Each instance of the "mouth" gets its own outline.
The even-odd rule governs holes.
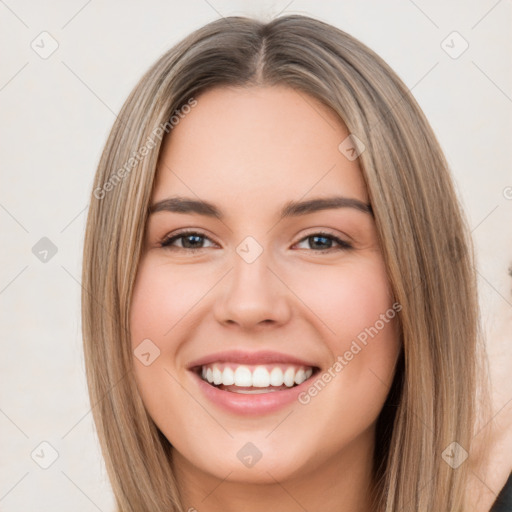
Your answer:
[[[205,356],[190,363],[187,367],[197,385],[198,391],[213,405],[229,413],[241,416],[260,416],[277,412],[297,402],[299,394],[312,385],[312,381],[321,370],[310,361],[302,359],[286,354],[270,351],[251,352],[236,350],[229,350]]]
[[[318,367],[294,364],[272,364],[250,365],[231,362],[215,362],[191,368],[202,380],[211,386],[225,392],[244,394],[263,394],[288,390],[302,384],[320,371]]]

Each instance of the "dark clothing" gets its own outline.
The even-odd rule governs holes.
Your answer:
[[[498,496],[490,511],[491,512],[512,512],[512,472],[505,485]]]

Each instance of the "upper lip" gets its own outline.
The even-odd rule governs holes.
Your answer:
[[[239,364],[251,365],[266,364],[291,364],[301,366],[316,368],[315,364],[290,355],[272,351],[265,351],[249,352],[238,350],[225,351],[213,353],[202,357],[188,364],[188,369],[192,369],[198,367],[217,362],[231,362]]]

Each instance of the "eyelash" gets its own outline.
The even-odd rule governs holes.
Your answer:
[[[181,238],[186,238],[187,236],[196,235],[203,238],[211,240],[204,234],[200,232],[189,230],[191,231],[183,231],[177,234],[165,237],[159,244],[160,247],[174,250],[178,250],[194,252],[208,248],[205,247],[195,248],[174,247],[170,245],[175,241]],[[338,248],[334,247],[319,250],[311,249],[314,252],[324,253],[332,251],[353,249],[353,246],[349,243],[337,237],[330,233],[321,231],[312,233],[304,237],[296,243],[303,242],[309,238],[318,237],[326,238],[335,242],[340,246]]]

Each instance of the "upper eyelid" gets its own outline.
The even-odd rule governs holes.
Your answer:
[[[195,229],[185,229],[182,231],[178,231],[178,233],[174,233],[163,237],[160,243],[165,243],[171,240],[176,239],[190,235],[196,234],[208,239],[213,242],[217,244],[213,238],[199,230]]]

